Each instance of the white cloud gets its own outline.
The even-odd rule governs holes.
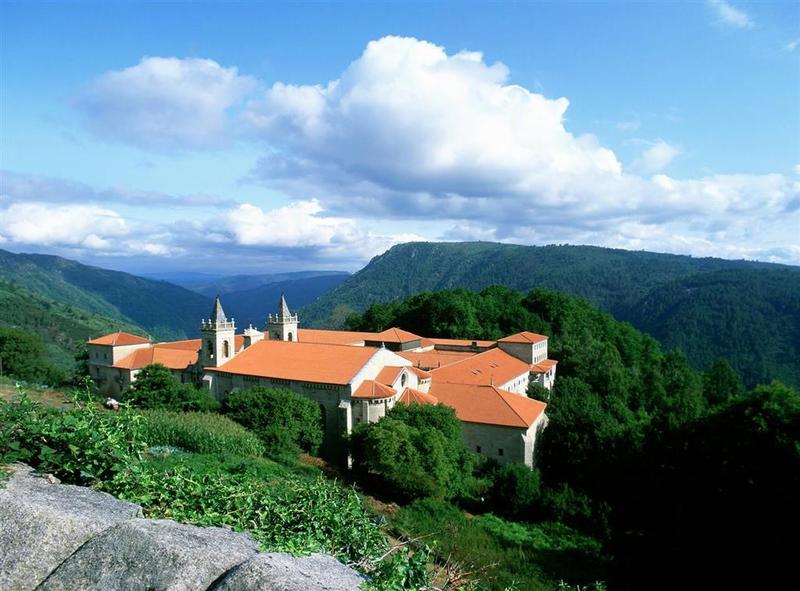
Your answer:
[[[712,8],[717,18],[720,23],[738,28],[753,28],[754,22],[744,10],[737,8],[725,0],[707,0],[708,5]]]
[[[50,245],[80,247],[95,250],[107,248],[112,240],[126,235],[130,231],[127,222],[115,211],[101,207],[82,205],[69,205],[57,206],[41,203],[13,203],[8,207],[0,210],[0,234],[6,241],[23,244]]]
[[[789,52],[793,52],[799,45],[800,47],[800,38],[795,38],[787,43],[783,46],[783,50]]]
[[[637,170],[646,173],[651,173],[660,171],[664,169],[681,153],[681,149],[662,140],[658,140],[645,149],[638,160],[634,162],[633,167]]]
[[[236,68],[225,68],[212,60],[145,57],[135,66],[105,73],[86,87],[76,99],[75,105],[84,116],[87,126],[99,137],[116,140],[153,148],[199,147],[220,144],[228,135],[227,113],[255,84],[251,78],[239,75]]]

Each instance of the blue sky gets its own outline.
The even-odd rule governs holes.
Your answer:
[[[394,243],[415,239],[442,240],[482,239],[534,244],[575,243],[800,264],[800,6],[797,2],[710,2],[387,3],[0,2],[0,247],[27,252],[50,252],[109,267],[138,271],[174,269],[243,272],[327,267],[355,270]]]

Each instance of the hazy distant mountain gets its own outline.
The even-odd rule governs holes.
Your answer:
[[[274,282],[251,289],[231,292],[224,295],[222,301],[227,314],[235,318],[237,326],[244,327],[250,324],[260,329],[264,327],[267,313],[275,313],[280,296],[285,295],[292,311],[311,303],[324,294],[329,292],[349,277],[347,273],[338,273]]]
[[[155,281],[125,273],[86,265],[56,256],[32,254],[15,254],[0,249],[0,278],[59,303],[116,321],[122,324],[139,326],[156,338],[179,338],[197,335],[200,320],[208,315],[212,306],[211,299],[181,287],[161,281]]]
[[[736,261],[584,246],[550,246],[540,247],[477,242],[461,243],[409,243],[395,246],[300,312],[304,326],[340,326],[351,311],[362,311],[372,303],[400,300],[414,293],[459,287],[477,290],[496,283],[525,291],[539,286],[588,299],[619,318],[653,334],[668,346],[679,346],[687,352],[694,367],[703,367],[718,356],[727,357],[751,384],[777,377],[800,385],[800,345],[798,338],[800,283],[800,268],[742,260]],[[752,354],[742,354],[747,347]]]
[[[338,276],[343,279],[349,276],[349,273],[341,271],[310,270],[304,271],[262,274],[216,275],[210,274],[186,272],[167,272],[148,274],[146,276],[170,282],[209,297],[258,288],[262,286],[275,283],[324,276]]]

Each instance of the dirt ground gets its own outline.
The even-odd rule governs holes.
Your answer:
[[[68,397],[63,391],[51,389],[42,390],[30,388],[25,388],[26,393],[30,399],[45,405],[57,408],[69,408],[71,404]],[[0,383],[0,400],[9,401],[13,401],[17,396],[17,390],[14,384]]]

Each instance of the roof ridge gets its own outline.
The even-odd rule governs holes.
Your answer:
[[[501,399],[516,416],[527,426],[527,422],[519,413],[508,401],[503,394],[508,394],[512,396],[519,396],[510,392],[504,391],[497,387],[492,385],[491,388],[499,395]]]

